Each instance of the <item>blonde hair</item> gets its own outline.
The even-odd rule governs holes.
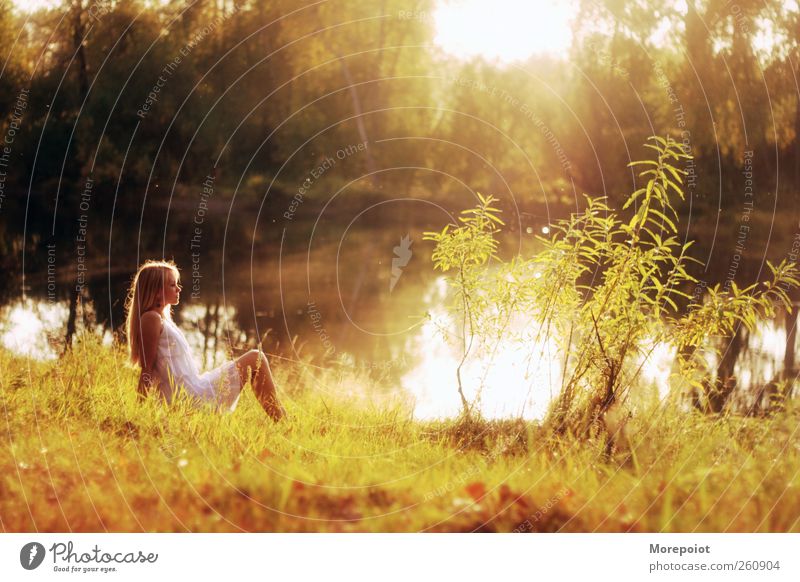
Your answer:
[[[147,260],[137,271],[129,289],[125,304],[126,314],[126,329],[131,362],[141,365],[141,357],[143,349],[141,338],[141,315],[154,308],[158,309],[163,317],[171,320],[171,305],[167,304],[162,306],[163,292],[166,287],[166,278],[169,271],[174,272],[178,281],[180,276],[177,266],[173,261],[155,260]]]

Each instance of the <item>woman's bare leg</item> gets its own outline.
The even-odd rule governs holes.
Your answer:
[[[257,399],[265,411],[273,420],[278,421],[286,415],[285,410],[278,399],[277,392],[266,355],[258,350],[252,350],[236,360],[237,365],[243,384],[250,380]]]

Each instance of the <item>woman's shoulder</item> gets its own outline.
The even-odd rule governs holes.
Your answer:
[[[164,319],[160,313],[154,310],[149,310],[141,315],[141,324],[143,328],[147,328],[147,327],[160,330],[163,323]]]
[[[161,321],[164,319],[162,315],[156,309],[152,309],[145,312],[141,315],[141,320],[144,321],[149,319],[155,321]]]

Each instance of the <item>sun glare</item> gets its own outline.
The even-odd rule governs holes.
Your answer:
[[[63,9],[65,5],[64,0],[12,0],[12,3],[19,12],[26,13],[34,13],[41,9]],[[143,3],[147,6],[155,6],[167,4],[170,0],[148,0]],[[85,7],[88,11],[90,3],[87,2]]]
[[[19,12],[32,13],[42,9],[50,9],[55,8],[61,4],[60,0],[13,0],[12,2]]]
[[[520,417],[540,421],[546,414],[550,403],[561,387],[561,361],[554,340],[539,338],[540,328],[531,322],[531,317],[518,314],[509,321],[509,327],[522,343],[511,339],[502,339],[495,349],[482,353],[476,352],[464,362],[461,372],[466,398],[474,403],[480,391],[479,411],[486,418]],[[441,305],[447,298],[447,286],[444,278],[440,276],[423,297],[430,317],[420,329],[420,333],[408,348],[416,365],[401,378],[402,387],[414,398],[414,418],[421,420],[455,417],[461,412],[461,402],[454,385],[455,373],[462,356],[456,345],[443,340],[442,330],[449,330],[451,340],[457,335],[452,318]]]
[[[68,308],[65,303],[35,302],[29,298],[0,308],[0,346],[15,353],[43,360],[51,360],[57,358],[57,353],[48,339],[49,334],[63,335],[61,330],[66,323]]]
[[[546,54],[557,57],[564,56],[571,45],[572,35],[570,24],[576,9],[574,0],[442,0],[434,14],[436,33],[435,41],[443,50],[460,58],[468,59],[477,56],[506,63],[523,60],[537,54]]]

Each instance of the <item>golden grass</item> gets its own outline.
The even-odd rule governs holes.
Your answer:
[[[341,369],[309,376],[295,364],[273,365],[291,420],[276,425],[264,415],[248,388],[234,414],[193,411],[181,402],[170,409],[154,400],[141,404],[135,398],[136,371],[126,365],[124,352],[86,336],[59,362],[41,363],[0,351],[0,393],[2,417],[0,456],[0,523],[5,532],[48,531],[502,531],[773,532],[800,531],[800,445],[797,409],[767,419],[713,419],[696,414],[653,408],[630,422],[614,458],[604,461],[602,443],[553,440],[535,424],[521,421],[423,422],[411,420],[409,406],[378,399],[378,404],[369,404],[369,378]]]

